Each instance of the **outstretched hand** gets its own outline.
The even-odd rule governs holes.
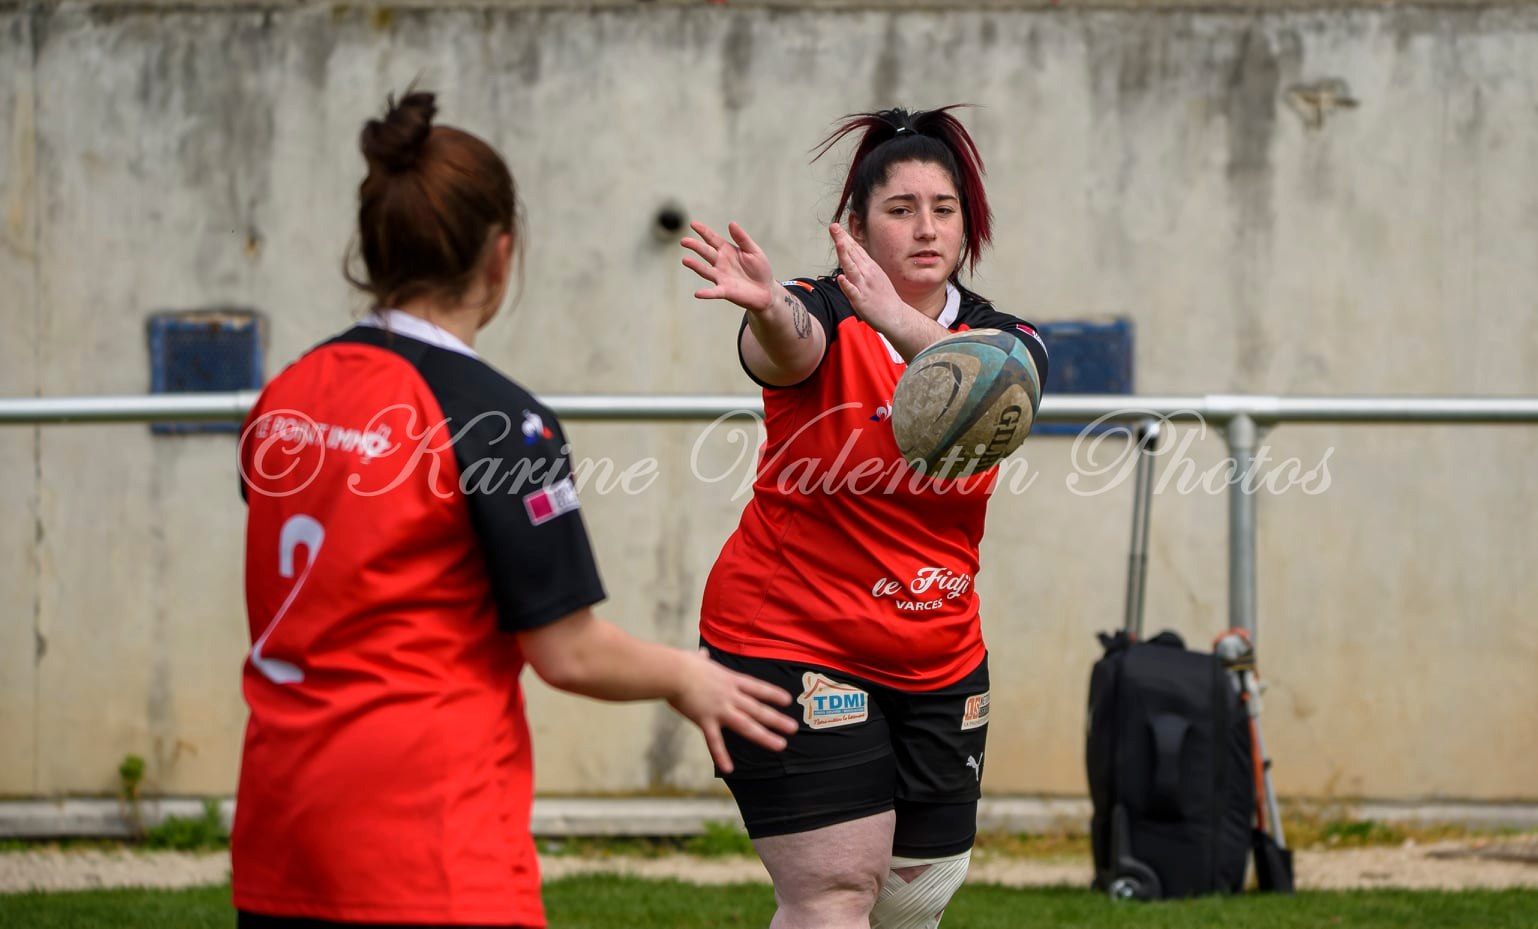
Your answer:
[[[770,307],[776,282],[766,256],[748,234],[735,222],[729,223],[730,242],[703,222],[692,222],[691,227],[700,238],[686,237],[679,243],[696,254],[683,257],[683,265],[714,285],[694,291],[697,299],[725,299],[751,312],[764,312]]]
[[[786,744],[785,736],[795,732],[799,725],[796,719],[781,712],[775,707],[789,705],[792,697],[783,689],[750,676],[733,671],[710,659],[702,648],[699,653],[689,658],[679,694],[668,702],[671,706],[701,729],[714,763],[724,773],[731,773],[733,766],[722,736],[722,727],[731,729],[750,741],[770,750],[782,750]]]
[[[838,222],[829,225],[829,232],[836,250],[841,271],[837,283],[859,317],[885,335],[901,318],[904,310],[909,309],[906,303],[900,298],[886,273],[857,241]]]

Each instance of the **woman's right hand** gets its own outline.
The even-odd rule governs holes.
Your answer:
[[[699,299],[725,299],[750,312],[765,313],[772,305],[776,281],[766,256],[748,234],[735,222],[729,223],[730,242],[703,222],[691,222],[691,228],[700,238],[686,237],[679,243],[696,254],[683,257],[683,265],[714,285],[696,290],[694,296]]]
[[[776,752],[786,746],[785,736],[797,730],[798,721],[777,708],[791,704],[791,695],[779,687],[729,669],[709,658],[704,649],[694,652],[635,638],[583,607],[558,620],[518,633],[518,648],[543,681],[560,690],[604,700],[621,701],[662,698],[702,730],[714,762],[726,774],[733,768],[722,734],[723,727],[732,729],[750,741]]]
[[[782,750],[786,745],[786,736],[798,731],[799,721],[776,708],[791,704],[791,695],[781,688],[758,679],[729,669],[709,658],[705,649],[689,657],[677,693],[667,701],[678,712],[700,728],[716,766],[724,773],[732,773],[733,765],[722,735],[722,727],[731,729],[749,741],[773,751]]]

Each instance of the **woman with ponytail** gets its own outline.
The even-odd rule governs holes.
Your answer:
[[[363,269],[347,277],[370,297],[371,311],[362,322],[306,353],[265,387],[241,433],[239,464],[247,503],[246,593],[252,649],[242,679],[249,710],[232,839],[233,895],[240,927],[367,925],[542,927],[545,923],[530,818],[533,784],[530,738],[518,676],[527,663],[552,687],[604,700],[663,699],[702,730],[716,765],[732,766],[721,739],[726,729],[771,754],[794,727],[775,706],[790,702],[785,691],[692,653],[637,640],[592,612],[605,595],[582,520],[564,433],[552,411],[477,355],[474,338],[502,306],[522,243],[514,180],[502,158],[479,137],[434,122],[434,95],[411,92],[361,132],[368,171],[359,189],[358,237]]]
[[[710,573],[704,595],[700,638],[718,661],[799,695],[789,712],[799,726],[782,753],[768,752],[733,736],[726,739],[735,768],[721,771],[776,888],[775,929],[933,929],[965,875],[975,832],[988,722],[989,677],[974,585],[992,473],[950,481],[930,479],[907,468],[888,423],[894,387],[914,355],[954,331],[985,327],[1007,331],[1023,341],[1045,382],[1047,353],[1031,324],[998,310],[963,284],[992,238],[981,156],[963,125],[945,108],[916,112],[897,109],[847,116],[823,142],[818,157],[848,136],[859,137],[830,231],[839,266],[828,276],[780,281],[747,231],[731,222],[726,235],[695,222],[683,263],[706,281],[696,298],[725,300],[745,310],[737,346],[742,366],[764,392],[766,437],[752,499]]]

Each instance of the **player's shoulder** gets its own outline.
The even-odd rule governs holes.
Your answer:
[[[424,361],[419,370],[447,416],[464,422],[499,417],[509,417],[514,430],[533,431],[548,439],[557,425],[555,414],[528,388],[483,360],[444,350],[439,350]]]
[[[539,405],[539,401],[529,389],[483,359],[444,349],[436,349],[424,361],[424,374],[431,373],[431,379],[474,397],[482,398],[485,402],[503,405]]]
[[[958,327],[975,328],[995,328],[1013,332],[1040,343],[1042,339],[1035,325],[1018,315],[1000,310],[987,299],[963,289],[955,323]]]
[[[959,294],[959,302],[956,322],[974,328],[983,328],[981,324],[988,320],[995,320],[999,317],[1006,317],[1010,315],[1002,312],[990,300],[962,287],[957,287]]]
[[[377,400],[385,384],[395,385],[395,380],[373,382],[371,388],[361,392],[355,380],[360,368],[375,369],[382,363],[399,365],[404,370],[415,366],[415,359],[391,344],[389,334],[366,326],[354,326],[310,346],[265,382],[259,402],[299,402],[294,398],[302,398],[308,402],[332,405]]]
[[[838,287],[835,279],[829,276],[797,277],[781,281],[781,284],[793,293],[800,292],[824,296],[841,295],[841,291]]]

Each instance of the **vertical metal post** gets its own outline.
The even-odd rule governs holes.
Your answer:
[[[1136,465],[1133,510],[1132,537],[1130,546],[1126,604],[1125,630],[1135,639],[1141,639],[1147,570],[1147,550],[1155,452],[1160,438],[1160,421],[1151,419],[1138,423],[1133,432],[1135,453],[1138,457]]]
[[[1233,416],[1227,423],[1226,435],[1234,466],[1233,483],[1229,490],[1229,579],[1230,627],[1244,630],[1257,646],[1256,609],[1256,502],[1250,474],[1258,432],[1255,422],[1250,416],[1241,413]]]

